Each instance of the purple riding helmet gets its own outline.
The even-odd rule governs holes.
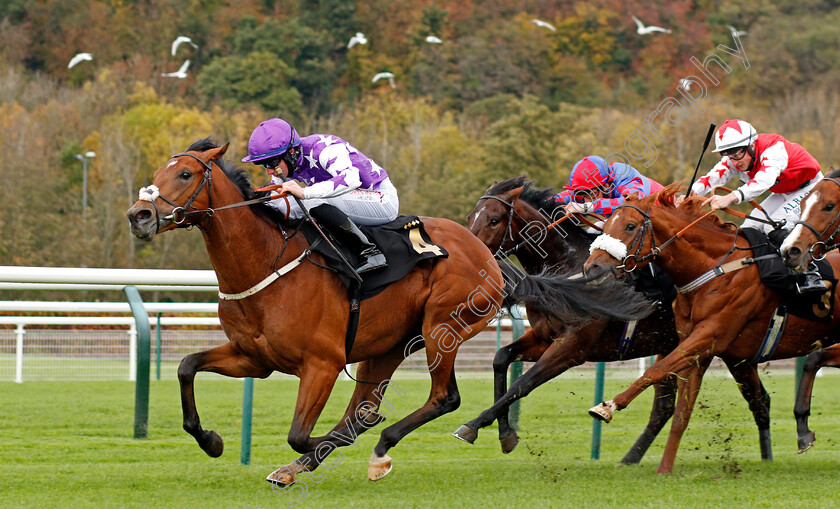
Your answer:
[[[249,155],[243,158],[242,162],[251,162],[259,164],[263,161],[267,161],[274,158],[285,160],[291,173],[296,168],[297,158],[299,151],[289,150],[301,144],[301,139],[292,125],[288,122],[279,118],[272,118],[261,123],[251,134],[248,147]]]

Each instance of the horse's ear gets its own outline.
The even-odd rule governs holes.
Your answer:
[[[512,190],[507,193],[508,196],[513,200],[518,199],[519,195],[523,192],[524,188],[525,187],[521,187]]]
[[[210,157],[209,157],[208,161],[214,161],[220,159],[224,155],[227,150],[229,146],[229,142],[224,145],[224,146],[208,150],[207,152]]]

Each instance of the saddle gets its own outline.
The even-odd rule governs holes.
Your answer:
[[[829,291],[824,294],[820,293],[797,294],[796,284],[803,275],[784,265],[779,248],[789,232],[785,230],[775,230],[768,235],[757,229],[751,228],[742,228],[741,233],[749,242],[755,258],[767,255],[777,254],[776,256],[760,259],[755,262],[758,269],[761,281],[769,288],[779,291],[781,295],[780,308],[793,315],[815,321],[826,322],[830,320],[833,310],[834,293],[837,281],[834,275],[833,269],[827,260],[821,260],[816,262],[821,278],[828,283]]]
[[[392,222],[378,226],[359,226],[371,242],[375,243],[387,258],[388,268],[367,272],[361,275],[363,280],[359,296],[362,301],[379,294],[392,283],[404,277],[420,262],[424,260],[448,257],[448,252],[442,247],[432,242],[421,220],[416,216],[399,216]],[[312,247],[312,251],[321,254],[327,263],[328,268],[336,273],[344,285],[351,291],[356,282],[354,275],[324,240],[313,224],[304,220],[300,225],[300,229]],[[361,262],[357,254],[340,244],[329,230],[321,225],[322,230],[328,235],[332,244],[339,249],[344,257],[353,267]]]

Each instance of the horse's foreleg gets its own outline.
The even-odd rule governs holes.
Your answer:
[[[507,435],[502,435],[502,419],[507,423],[510,404],[526,396],[532,391],[547,381],[552,379],[570,368],[581,364],[583,359],[575,358],[573,353],[579,350],[577,341],[572,337],[566,337],[560,342],[552,343],[532,367],[512,384],[509,390],[490,407],[474,419],[463,425],[453,433],[454,436],[473,444],[477,437],[478,430],[491,424],[494,420],[498,419],[500,424],[500,439],[503,445],[503,452],[508,453],[513,450],[519,439],[512,428]]]
[[[660,474],[672,472],[677,452],[682,436],[687,428],[696,399],[699,392],[703,376],[711,361],[711,357],[701,362],[691,366],[682,372],[677,374],[678,383],[677,401],[670,432],[657,473]]]
[[[232,377],[254,377],[263,378],[269,375],[271,370],[254,364],[251,358],[245,355],[234,342],[229,342],[223,345],[198,353],[187,355],[181,362],[178,369],[178,378],[180,383],[183,418],[183,427],[189,434],[193,436],[204,451],[213,458],[221,455],[223,451],[223,441],[219,434],[214,431],[202,429],[194,398],[194,382],[195,374],[200,371],[209,371]]]
[[[811,399],[817,371],[823,366],[840,367],[840,344],[812,352],[806,358],[803,368],[802,376],[798,390],[794,410],[797,426],[798,452],[802,453],[808,450],[813,444],[815,440],[815,435],[808,425],[808,419],[810,415]]]
[[[648,387],[661,381],[672,374],[677,373],[695,364],[701,364],[711,359],[714,354],[711,347],[713,343],[712,338],[698,335],[692,335],[665,357],[659,360],[649,367],[641,377],[635,381],[624,391],[612,399],[595,406],[589,410],[590,416],[609,422],[612,418],[615,411],[625,408],[640,394]]]
[[[670,376],[654,385],[655,394],[649,422],[636,441],[621,461],[622,464],[635,464],[639,463],[661,430],[674,413],[677,390],[677,382],[676,377]]]
[[[770,396],[763,386],[758,375],[757,365],[749,363],[736,361],[731,363],[724,360],[735,380],[752,413],[759,432],[760,453],[763,460],[772,460],[772,449],[770,431]]]
[[[361,362],[356,373],[357,383],[352,397],[341,420],[323,437],[312,439],[320,442],[313,450],[306,453],[290,464],[278,469],[267,477],[268,481],[280,485],[288,485],[294,482],[298,472],[311,472],[320,466],[337,448],[353,444],[358,435],[377,425],[385,419],[379,414],[380,408],[393,409],[392,404],[385,397],[385,390],[394,383],[389,378],[404,359],[402,345],[383,356]],[[332,469],[340,463],[344,455],[339,455],[338,459],[329,463],[325,468]],[[402,391],[396,386],[395,391]],[[321,482],[319,477],[315,482]]]

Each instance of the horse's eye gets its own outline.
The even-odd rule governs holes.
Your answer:
[[[835,207],[835,203],[831,202],[830,202],[826,204],[824,208],[825,211],[830,211],[834,209]]]
[[[180,175],[179,173],[179,178],[183,180],[189,180],[192,176],[192,174],[188,171],[183,171]]]
[[[489,222],[491,226],[497,226],[500,222],[501,221],[497,218],[491,218]]]
[[[628,223],[625,228],[625,230],[631,232],[635,230],[636,226],[634,223]]]

